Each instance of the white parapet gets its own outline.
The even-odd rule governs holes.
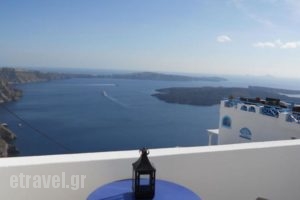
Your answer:
[[[155,149],[150,149],[150,160],[154,163],[157,170],[157,178],[172,181],[185,186],[189,188],[206,200],[228,199],[233,200],[251,200],[261,197],[274,200],[292,200],[299,199],[300,195],[300,162],[299,158],[300,150],[300,140],[291,140],[287,141],[283,141],[252,143],[229,145],[198,147]],[[89,194],[98,187],[107,183],[117,180],[131,178],[131,165],[139,156],[138,150],[126,151],[95,153],[60,155],[26,157],[10,158],[4,158],[0,159],[0,171],[1,199],[14,200],[51,200],[56,199],[69,200],[81,200],[86,199]],[[45,175],[60,175],[65,172],[66,179],[72,175],[85,175],[84,187],[77,190],[73,190],[69,188],[43,188],[39,189],[33,188],[11,188],[11,177],[20,175],[21,173],[28,176]]]

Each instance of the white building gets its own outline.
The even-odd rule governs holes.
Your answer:
[[[287,140],[300,138],[300,119],[299,121],[300,114],[293,111],[294,105],[282,102],[276,99],[259,100],[251,99],[244,99],[240,100],[236,99],[230,99],[221,101],[220,108],[220,112],[219,129],[215,130],[208,130],[210,136],[216,134],[218,135],[218,144],[229,144],[251,142],[271,141],[278,140]]]

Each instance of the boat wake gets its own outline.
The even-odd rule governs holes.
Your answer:
[[[114,83],[100,83],[98,84],[90,84],[93,86],[111,86],[115,87],[118,85]]]
[[[129,107],[125,104],[121,102],[117,99],[107,94],[108,93],[104,90],[103,89],[102,94],[106,99],[107,99],[116,104],[117,104],[122,107],[126,108]]]

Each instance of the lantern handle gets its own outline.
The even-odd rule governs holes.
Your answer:
[[[142,154],[144,154],[148,155],[150,153],[148,149],[144,147],[145,148],[143,148],[138,151]]]

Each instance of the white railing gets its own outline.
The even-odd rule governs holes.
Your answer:
[[[293,113],[289,113],[287,116],[286,121],[288,122],[292,122],[300,124],[300,113],[298,112],[291,112]]]
[[[242,111],[252,112],[267,116],[273,117],[275,118],[279,118],[280,114],[283,114],[287,116],[283,119],[287,122],[290,122],[300,124],[300,113],[298,112],[294,112],[290,109],[285,108],[281,108],[277,106],[266,105],[259,103],[257,103],[245,104],[245,102],[235,99],[233,100],[224,100],[224,107],[231,108],[239,109]]]

